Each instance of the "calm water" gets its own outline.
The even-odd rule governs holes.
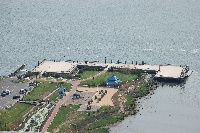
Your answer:
[[[178,65],[189,65],[194,72],[187,83],[184,89],[179,87],[161,87],[157,89],[154,96],[150,99],[144,101],[141,106],[145,107],[141,111],[141,115],[128,119],[131,123],[124,122],[111,130],[114,132],[118,130],[130,132],[134,129],[135,132],[156,132],[165,131],[174,132],[179,131],[200,132],[200,127],[197,125],[200,120],[199,113],[200,115],[199,104],[200,94],[199,89],[200,83],[200,65],[199,61],[200,49],[200,0],[102,0],[81,0],[77,1],[71,0],[20,0],[16,1],[12,0],[0,0],[0,75],[7,75],[13,71],[18,65],[24,64],[28,64],[28,68],[32,68],[36,65],[38,60],[48,59],[65,60],[71,59],[76,60],[96,60],[103,61],[105,56],[109,60],[118,61],[144,61],[150,64],[163,64],[167,63]],[[151,113],[150,107],[154,111],[158,113]],[[166,116],[171,114],[171,118]]]

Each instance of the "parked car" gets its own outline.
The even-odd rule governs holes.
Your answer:
[[[15,95],[14,97],[13,95],[13,99],[19,99],[21,97],[19,95]]]
[[[2,97],[5,97],[6,95],[5,91],[4,93],[3,91],[1,94]]]
[[[23,94],[27,92],[27,89],[20,89],[20,92],[18,93]]]
[[[8,90],[3,91],[7,94],[5,95],[8,95],[12,92],[9,90]]]

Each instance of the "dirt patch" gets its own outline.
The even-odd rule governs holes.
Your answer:
[[[92,99],[91,105],[100,106],[114,106],[112,96],[119,90],[117,89],[105,87],[89,87],[91,88],[87,87],[78,87],[77,90],[80,91],[84,91],[82,92],[87,91],[95,92],[97,93],[93,96],[95,97],[90,98]]]

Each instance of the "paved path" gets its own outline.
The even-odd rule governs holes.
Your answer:
[[[81,81],[83,81],[91,79],[94,77],[94,78],[99,76],[104,73],[109,69],[107,68],[105,68],[105,69],[96,75],[92,77],[86,79],[80,80],[71,81],[70,83],[72,84],[72,88],[70,92],[68,93],[67,94],[67,95],[63,97],[63,99],[58,102],[53,110],[52,114],[51,115],[47,121],[46,122],[41,132],[47,132],[47,130],[49,126],[55,117],[57,113],[59,110],[59,109],[62,105],[63,104],[69,99],[70,99],[70,96],[75,93],[76,90]]]
[[[49,126],[55,117],[57,113],[59,110],[59,109],[66,100],[67,102],[67,98],[68,100],[72,94],[75,93],[76,90],[78,85],[80,84],[80,81],[73,81],[71,82],[73,86],[72,87],[71,91],[65,96],[64,95],[63,99],[58,102],[53,110],[52,114],[51,115],[45,124],[42,130],[42,132],[47,132],[47,130]]]

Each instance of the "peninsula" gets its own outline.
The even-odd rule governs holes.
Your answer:
[[[137,110],[137,100],[147,95],[152,95],[157,87],[162,83],[168,82],[179,83],[185,82],[185,81],[192,73],[188,66],[156,65],[149,65],[143,62],[140,64],[136,62],[128,64],[127,62],[123,63],[117,60],[117,63],[107,62],[105,57],[105,62],[91,61],[86,61],[82,62],[69,60],[67,61],[44,60],[40,62],[30,71],[25,70],[25,65],[20,66],[17,70],[12,73],[6,78],[2,78],[1,91],[11,91],[11,93],[1,96],[2,101],[7,103],[2,103],[0,113],[0,131],[23,131],[46,132],[109,132],[109,126],[115,123],[122,121],[127,116],[136,114],[139,110]]]

